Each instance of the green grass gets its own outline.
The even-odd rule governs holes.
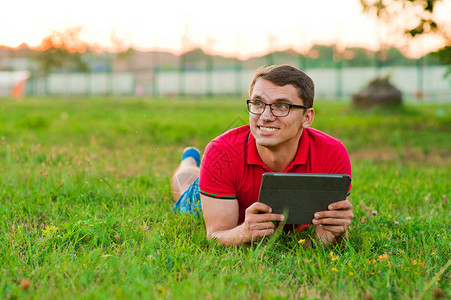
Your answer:
[[[322,100],[317,101],[314,127],[340,138],[350,151],[353,168],[353,183],[351,199],[355,213],[350,240],[340,248],[324,249],[320,246],[304,250],[297,241],[312,237],[311,231],[292,234],[280,233],[261,242],[247,246],[226,248],[206,240],[203,221],[193,216],[179,216],[172,212],[169,179],[180,158],[181,151],[187,144],[203,148],[212,138],[230,128],[248,123],[244,102],[234,99],[121,99],[115,98],[71,99],[35,99],[21,100],[0,99],[0,254],[0,298],[120,298],[261,298],[390,299],[450,297],[450,237],[449,208],[451,169],[451,104],[407,104],[398,110],[355,111],[349,104]]]

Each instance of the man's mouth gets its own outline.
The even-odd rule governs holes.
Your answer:
[[[280,129],[271,127],[258,126],[259,129],[264,132],[273,132],[278,130]]]

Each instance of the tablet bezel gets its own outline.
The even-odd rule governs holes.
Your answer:
[[[328,206],[332,203],[347,199],[351,178],[348,174],[327,174],[305,173],[264,173],[262,177],[258,201],[267,204],[272,208],[272,212],[286,215],[285,224],[312,224],[313,216],[315,212],[328,210]]]

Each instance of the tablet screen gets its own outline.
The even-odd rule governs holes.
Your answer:
[[[312,224],[313,216],[315,212],[324,211],[328,210],[328,206],[332,203],[346,199],[351,181],[350,175],[344,174],[326,174],[282,173],[264,173],[262,179],[259,197],[259,202],[265,203],[272,208],[272,212],[286,215],[286,224]]]

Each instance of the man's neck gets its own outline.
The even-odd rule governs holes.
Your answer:
[[[290,164],[294,159],[297,153],[299,145],[299,140],[297,140],[297,143],[290,143],[289,145],[283,144],[285,145],[279,145],[275,147],[267,147],[256,145],[258,153],[263,163],[271,170],[275,172],[281,172],[285,170]]]

